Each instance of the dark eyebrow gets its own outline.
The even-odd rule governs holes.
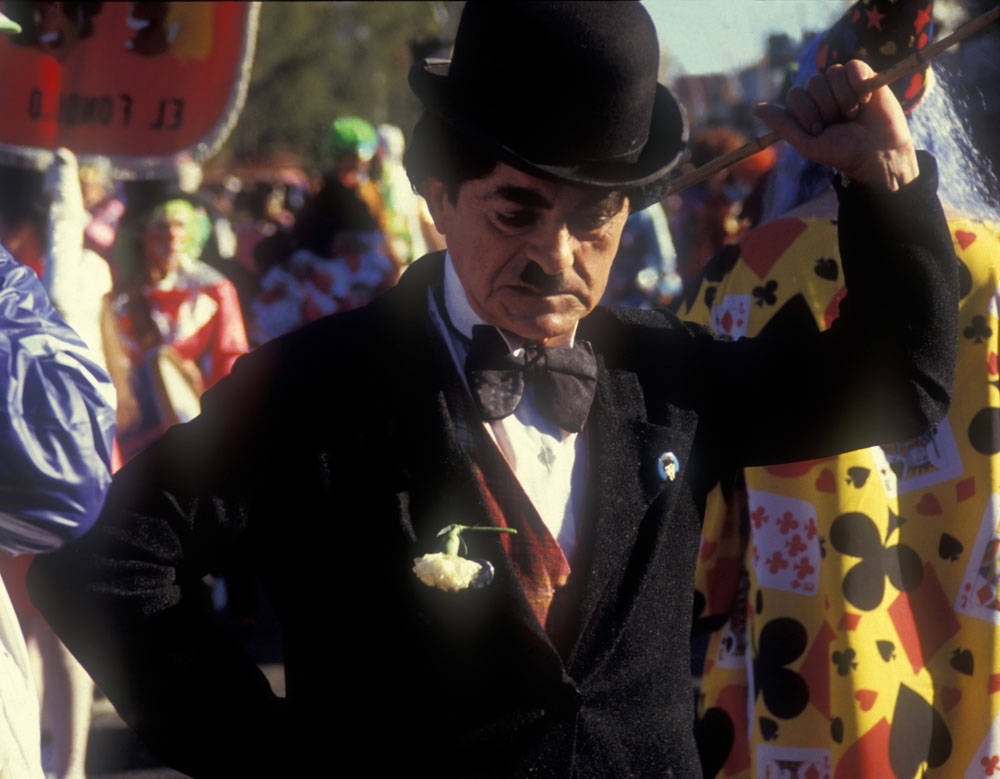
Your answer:
[[[506,185],[501,185],[490,192],[488,198],[497,197],[525,207],[544,209],[553,209],[553,204],[539,192],[531,188]]]
[[[591,210],[604,212],[610,216],[616,214],[623,209],[625,197],[623,190],[599,191],[594,192],[592,198],[586,198],[578,207],[579,210]]]

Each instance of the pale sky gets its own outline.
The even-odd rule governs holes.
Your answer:
[[[656,24],[662,48],[670,53],[672,75],[734,72],[758,61],[762,57],[769,32],[785,32],[795,40],[800,40],[804,30],[823,31],[843,14],[850,4],[845,0],[642,0]]]

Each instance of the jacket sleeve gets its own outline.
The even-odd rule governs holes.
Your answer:
[[[640,316],[621,311],[612,313],[627,325],[617,363],[639,374],[650,419],[657,422],[659,409],[677,406],[697,411],[702,451],[710,454],[705,466],[716,474],[744,466],[799,461],[910,438],[924,433],[947,414],[957,349],[958,273],[952,240],[936,193],[937,173],[933,157],[920,152],[921,176],[895,193],[876,193],[853,183],[839,189],[838,231],[847,296],[841,301],[839,317],[826,332],[774,322],[757,337],[722,341],[701,325],[681,322],[664,311],[662,326],[648,327]],[[803,256],[803,272],[811,272],[811,258]]]
[[[85,532],[98,516],[110,481],[110,457],[115,418],[112,382],[77,335],[57,314],[35,274],[0,248],[0,387],[4,388],[0,416],[0,547],[11,553],[48,551]]]
[[[717,343],[705,351],[703,396],[713,404],[708,423],[718,441],[725,441],[744,465],[798,461],[921,435],[943,418],[948,409],[957,350],[958,275],[956,258],[945,218],[936,194],[937,174],[934,159],[921,151],[919,178],[895,193],[875,193],[853,183],[837,189],[840,200],[838,231],[847,296],[841,301],[839,317],[829,330],[819,334],[774,326],[765,336]]]
[[[162,761],[193,777],[250,776],[284,776],[280,760],[288,757],[284,699],[279,699],[237,638],[214,614],[203,577],[219,571],[225,550],[251,538],[249,492],[266,468],[266,455],[255,444],[263,425],[251,422],[260,412],[252,401],[267,384],[267,376],[252,369],[270,349],[266,346],[237,362],[232,374],[202,396],[203,413],[190,423],[175,426],[117,471],[100,518],[91,532],[53,554],[36,557],[27,577],[30,597],[51,625],[112,701],[120,715]]]

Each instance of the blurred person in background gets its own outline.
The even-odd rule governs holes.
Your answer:
[[[16,363],[32,353],[29,339],[17,348],[18,339],[40,336],[52,327],[52,339],[37,357],[50,360],[64,337],[57,328],[65,322],[72,326],[73,342],[82,339],[90,349],[90,358],[104,370],[108,354],[114,354],[116,344],[107,342],[100,326],[106,294],[112,289],[108,263],[84,246],[84,229],[90,219],[84,208],[77,163],[73,153],[60,148],[45,171],[11,166],[0,167],[0,239],[17,261],[33,270],[42,280],[49,297],[38,300],[38,319],[26,319],[24,331],[17,330],[17,310],[26,315],[32,306],[16,292],[28,293],[32,286],[16,282],[3,294],[12,306],[0,329],[14,351],[6,353],[8,402],[38,403],[41,409],[66,399],[64,387],[34,382],[30,373],[18,376],[30,366]],[[94,683],[27,598],[23,580],[33,555],[23,553],[15,557],[0,556],[0,567],[24,633],[51,740],[43,762],[57,779],[81,779],[84,774]],[[101,468],[110,461],[113,469],[117,465],[108,427],[107,459],[100,459],[102,441],[90,442],[85,455],[97,458],[85,468]],[[66,424],[82,425],[80,435],[92,432],[84,420],[67,416],[84,409],[79,404],[60,410]],[[13,426],[25,424],[17,415],[28,413],[26,408],[8,408]],[[73,469],[81,469],[81,464],[67,459],[68,470],[58,476],[74,482]],[[98,385],[113,409],[114,391],[107,383]],[[56,319],[47,308],[49,299],[63,319]],[[16,460],[12,460],[6,479],[17,473]],[[38,452],[35,456],[58,457],[56,451]],[[37,419],[25,420],[33,425],[54,411],[50,409]],[[40,486],[39,502],[51,500]],[[67,345],[67,355],[73,355],[78,346]],[[58,473],[59,462],[50,462],[47,466]],[[4,544],[0,544],[5,551],[24,552]],[[52,398],[40,397],[50,390],[55,394]],[[28,471],[25,484],[33,485]]]
[[[261,242],[259,250],[282,253],[280,258],[268,257],[270,268],[261,278],[259,291],[251,306],[251,342],[257,345],[327,315],[357,308],[394,284],[405,265],[392,248],[386,210],[377,185],[368,174],[378,141],[374,126],[359,117],[341,117],[332,123],[325,148],[328,165],[321,188],[303,206],[292,229],[273,243]]]
[[[667,305],[679,295],[682,289],[682,281],[676,269],[677,256],[662,205],[657,204],[647,209],[630,214],[624,226],[617,254],[613,263],[606,288],[601,300],[602,305],[617,305],[644,308]]]
[[[124,199],[116,191],[117,187],[112,177],[111,163],[105,158],[96,158],[80,164],[80,178],[83,194],[83,204],[90,217],[84,233],[85,248],[95,252],[107,261],[112,260],[112,252],[119,222],[125,211]]]
[[[120,277],[112,294],[112,308],[117,332],[125,347],[129,384],[136,405],[119,415],[119,437],[126,460],[161,435],[169,425],[193,418],[199,411],[199,395],[228,373],[236,359],[248,350],[246,334],[235,286],[220,273],[198,259],[210,228],[199,209],[188,200],[175,197],[152,206],[135,220],[136,231],[121,232],[116,250]]]
[[[92,696],[92,682],[30,604],[23,587],[24,568],[33,554],[47,552],[84,533],[96,518],[109,483],[114,419],[114,389],[95,357],[55,311],[36,276],[0,248],[0,382],[5,388],[0,428],[0,549],[17,557],[2,567],[6,587],[0,587],[0,691],[4,703],[0,722],[0,775],[42,779],[39,691],[43,691],[53,747],[48,767],[58,779],[83,778]],[[28,637],[34,651],[27,650],[22,630]]]
[[[934,153],[960,275],[960,339],[952,407],[946,419],[926,436],[820,460],[744,470],[740,487],[715,491],[706,517],[697,582],[696,626],[711,630],[700,697],[700,748],[706,777],[777,777],[781,770],[840,779],[862,777],[989,776],[1000,752],[1000,643],[997,580],[998,519],[998,332],[996,292],[1000,285],[1000,234],[995,181],[968,137],[946,80],[925,69],[894,84],[916,142]],[[732,340],[777,330],[808,334],[833,326],[845,293],[830,169],[783,149],[765,203],[765,221],[714,258],[687,300],[686,315]],[[800,58],[799,85],[838,61],[860,55],[880,70],[926,45],[934,33],[931,2],[897,3],[855,3],[835,26],[809,44]]]
[[[376,182],[386,214],[386,224],[394,253],[403,265],[407,265],[417,258],[427,253],[427,246],[423,232],[422,224],[430,220],[423,198],[414,192],[402,163],[405,141],[402,130],[394,125],[382,124],[377,128],[378,144],[372,163],[372,178]]]
[[[671,232],[677,252],[677,271],[685,283],[695,283],[704,265],[722,246],[736,238],[747,226],[739,217],[744,199],[749,196],[755,183],[774,163],[775,153],[771,148],[718,173],[707,180],[694,185],[667,199],[665,205]],[[723,124],[703,128],[693,133],[689,145],[690,163],[693,168],[698,168],[725,154],[742,146],[748,140],[738,131]]]

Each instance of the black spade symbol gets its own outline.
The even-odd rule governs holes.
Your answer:
[[[710,282],[721,282],[732,269],[740,258],[740,248],[738,244],[727,244],[718,251],[705,265],[702,272],[703,278]]]
[[[870,469],[858,466],[847,469],[848,477],[847,482],[854,485],[857,489],[863,487],[867,481],[870,474]]]
[[[777,738],[779,729],[777,722],[772,719],[765,717],[759,717],[759,725],[763,738],[767,741],[772,741]]]
[[[940,538],[938,551],[941,559],[953,562],[957,561],[964,550],[963,544],[955,537],[947,533],[942,533]]]
[[[706,609],[707,605],[707,601],[703,593],[695,589],[693,609],[693,616],[692,633],[696,636],[703,636],[721,629],[729,618],[727,613],[715,614],[708,613],[704,618],[700,616]]]
[[[815,263],[814,271],[817,276],[828,281],[837,281],[839,274],[839,270],[836,259],[826,257],[817,259]]]
[[[967,265],[961,259],[957,259],[958,268],[959,294],[960,299],[964,298],[971,292],[973,285],[973,280],[971,272]]]
[[[695,738],[702,766],[703,776],[707,779],[717,776],[728,758],[734,742],[735,728],[727,712],[717,706],[707,709],[703,718],[696,722],[695,729]]]
[[[879,653],[884,661],[889,662],[894,657],[895,649],[893,642],[886,640],[879,640],[876,642]]]
[[[955,649],[952,654],[949,663],[956,671],[971,677],[974,673],[974,656],[970,649]]]
[[[713,285],[714,286],[706,286],[703,297],[706,307],[711,308],[717,295],[718,287]]]
[[[760,615],[763,611],[763,595],[762,590],[758,589],[755,598],[755,612]]]
[[[844,731],[844,725],[843,720],[839,717],[834,717],[831,722],[831,739],[840,745],[843,741]]]
[[[927,762],[929,768],[937,768],[947,760],[952,750],[952,741],[947,727],[938,712],[917,693],[904,685],[900,685],[892,721],[889,740],[889,757],[891,767],[896,777],[915,777],[922,762]]]

